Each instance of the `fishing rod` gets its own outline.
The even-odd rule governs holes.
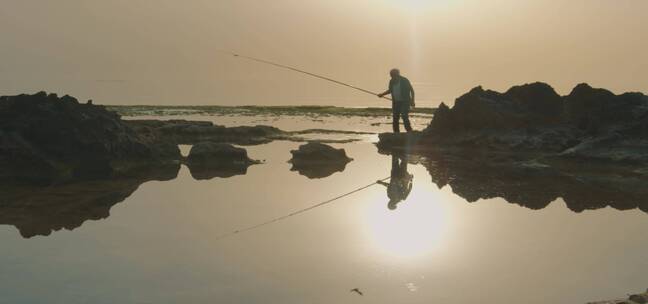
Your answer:
[[[327,77],[293,67],[273,62],[263,59],[247,56],[232,52],[222,50],[218,50],[218,52],[232,55],[232,56],[249,60],[289,70],[300,73],[334,83],[340,85],[363,92],[371,95],[378,96],[378,93],[355,86],[350,84]],[[393,100],[390,98],[384,96],[380,97],[388,100]]]
[[[391,179],[391,177],[388,177],[359,188],[336,197],[299,210],[293,212],[285,215],[274,218],[258,224],[223,234],[215,239],[216,241],[235,235],[258,229],[264,226],[266,226],[286,219],[317,208],[334,202],[338,200],[371,187],[381,182]]]

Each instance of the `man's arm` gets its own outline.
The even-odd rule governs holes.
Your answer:
[[[384,92],[377,95],[379,98],[383,98],[386,95],[391,94],[391,89],[388,89],[388,90]]]

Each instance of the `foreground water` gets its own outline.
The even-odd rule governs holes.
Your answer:
[[[43,218],[35,218],[19,231],[14,226],[0,226],[0,303],[468,303],[578,303],[616,297],[646,289],[648,215],[638,210],[619,211],[609,208],[579,213],[571,212],[560,198],[542,210],[530,210],[497,198],[469,203],[448,187],[440,189],[431,181],[430,173],[422,165],[409,165],[408,170],[413,176],[413,188],[407,199],[390,211],[386,187],[376,185],[317,209],[255,230],[222,238],[223,234],[310,206],[390,176],[393,158],[377,153],[372,137],[362,135],[359,142],[334,145],[345,149],[354,160],[342,172],[323,179],[309,179],[289,169],[290,150],[298,147],[300,143],[278,142],[248,148],[251,158],[266,160],[264,164],[250,167],[246,175],[196,181],[184,165],[173,180],[147,182],[139,186],[125,185],[125,199],[119,195],[120,185],[105,191],[110,216],[102,220],[79,222],[79,218],[70,218],[69,228],[42,234]],[[386,118],[347,117],[316,120],[303,117],[291,117],[273,124],[297,128],[323,128],[381,131],[389,129]],[[234,117],[227,120],[212,116],[183,114],[182,118],[213,120],[225,124],[254,124],[269,117]],[[79,191],[67,191],[52,197],[53,201],[78,199]],[[102,213],[89,209],[87,219],[103,218]],[[51,218],[68,211],[51,208]],[[364,297],[349,291],[359,287]],[[29,232],[31,225],[42,229]],[[84,191],[93,191],[91,184]]]

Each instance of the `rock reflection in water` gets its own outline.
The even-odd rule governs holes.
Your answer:
[[[296,171],[301,175],[305,176],[310,179],[319,179],[328,177],[338,172],[342,172],[346,169],[346,165],[353,160],[348,157],[344,149],[337,149],[325,144],[318,142],[310,142],[300,146],[299,149],[290,151],[293,156],[289,162],[292,163],[291,171]]]
[[[87,220],[100,220],[109,217],[111,208],[116,204],[122,202],[136,191],[141,184],[150,181],[164,181],[171,180],[176,178],[180,168],[178,164],[143,170],[136,176],[117,178],[106,180],[78,181],[65,184],[44,187],[27,184],[12,184],[6,183],[0,184],[0,225],[11,225],[16,227],[24,238],[29,238],[37,236],[47,236],[54,232],[62,229],[71,230],[78,228]]]
[[[245,164],[241,163],[239,164],[234,163],[232,164],[220,164],[216,163],[210,164],[206,164],[186,163],[192,177],[197,180],[210,180],[216,178],[228,178],[240,175],[245,175],[250,164]]]
[[[646,176],[614,166],[587,164],[551,167],[537,162],[517,162],[513,160],[490,161],[472,160],[429,154],[420,161],[430,173],[433,182],[440,188],[449,185],[454,193],[472,203],[478,200],[500,197],[511,203],[535,210],[543,209],[558,198],[562,198],[569,209],[575,212],[604,208],[608,206],[620,210],[638,209],[648,213],[648,189],[645,185],[648,180]]]

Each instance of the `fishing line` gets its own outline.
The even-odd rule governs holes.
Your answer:
[[[378,181],[362,187],[356,189],[331,199],[322,202],[293,212],[279,217],[274,218],[258,224],[223,234],[215,239],[217,241],[225,238],[231,236],[239,234],[260,228],[264,226],[272,224],[300,214],[317,208],[334,202],[338,200],[371,187],[377,184],[384,181],[388,180],[392,177],[388,177]]]
[[[324,76],[313,73],[289,66],[249,56],[242,55],[237,53],[222,50],[218,50],[218,52],[229,54],[235,57],[246,59],[273,66],[289,70],[307,75],[344,86],[353,89],[376,96],[378,96],[378,93],[368,90],[340,81]],[[385,97],[381,97],[388,100],[392,100],[391,98]]]

